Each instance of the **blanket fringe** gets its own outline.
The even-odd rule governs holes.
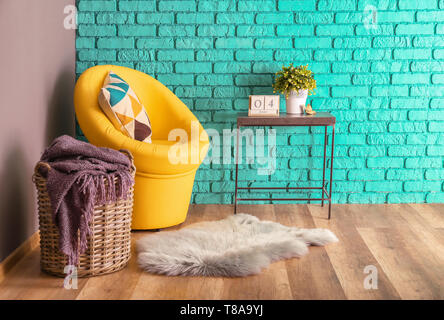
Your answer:
[[[95,205],[104,205],[115,202],[120,199],[126,200],[129,194],[124,190],[129,190],[133,183],[133,178],[130,172],[124,172],[117,172],[110,174],[106,174],[92,175],[88,173],[81,174],[75,182],[79,185],[79,189],[85,196],[86,200],[85,202],[86,208],[81,220],[80,234],[79,253],[82,254],[88,249],[87,236],[91,234],[89,223],[92,219]],[[68,256],[68,263],[71,265],[78,265],[78,255],[74,253]],[[77,247],[77,239],[74,237],[73,241],[74,247]],[[94,201],[89,201],[90,198]]]

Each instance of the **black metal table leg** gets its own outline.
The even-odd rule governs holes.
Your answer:
[[[326,162],[326,150],[328,142],[327,130],[327,126],[325,126],[324,143],[324,147],[323,166],[323,171],[322,190],[322,199],[321,206],[324,207],[324,200],[325,194],[324,190],[325,186],[325,180]]]
[[[334,147],[335,129],[335,125],[333,125],[332,128],[332,135],[331,154],[330,173],[329,193],[329,204],[328,215],[328,219],[330,219],[331,215],[331,211],[332,193],[332,189],[333,173],[333,169],[334,151]]]
[[[238,185],[238,174],[239,146],[239,132],[240,128],[238,124],[236,132],[236,144],[235,169],[235,190],[234,209],[234,214],[238,213],[237,212],[237,203]]]

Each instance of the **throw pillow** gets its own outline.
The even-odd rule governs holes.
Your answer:
[[[104,83],[99,95],[99,104],[101,108],[106,115],[116,128],[126,135],[134,139],[144,142],[151,143],[151,134],[152,134],[150,121],[145,109],[134,92],[126,81],[111,71],[104,80]]]

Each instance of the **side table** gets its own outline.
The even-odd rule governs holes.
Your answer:
[[[278,116],[249,117],[246,113],[239,113],[237,119],[237,137],[235,163],[236,161],[234,211],[237,214],[237,205],[238,201],[301,201],[321,201],[323,208],[325,200],[329,202],[328,213],[328,220],[331,216],[331,203],[332,187],[333,171],[334,149],[335,127],[336,119],[332,114],[325,112],[319,112],[314,115],[301,115],[287,114],[283,113]],[[238,164],[239,132],[240,128],[250,126],[268,126],[272,127],[277,126],[325,126],[324,141],[323,170],[322,187],[238,187]],[[238,198],[238,190],[312,190],[322,190],[322,198]],[[330,125],[332,129],[329,188],[327,193],[325,181],[326,159],[328,139],[327,130]]]

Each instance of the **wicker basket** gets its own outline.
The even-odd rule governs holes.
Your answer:
[[[94,207],[94,213],[90,223],[91,235],[87,237],[88,247],[85,253],[79,256],[79,263],[76,270],[78,277],[87,277],[100,275],[114,272],[122,269],[127,265],[131,254],[131,222],[133,202],[133,189],[132,187],[126,200],[120,200],[112,204]],[[59,234],[58,229],[53,222],[50,201],[46,188],[46,179],[40,174],[38,170],[40,166],[46,166],[50,171],[51,167],[46,163],[40,162],[36,165],[33,180],[37,188],[41,255],[41,269],[50,274],[57,276],[66,277],[64,270],[67,263],[67,258],[63,253],[59,251]],[[133,157],[128,151],[120,150],[130,158],[133,163]],[[134,176],[135,168],[132,164],[131,172]]]

